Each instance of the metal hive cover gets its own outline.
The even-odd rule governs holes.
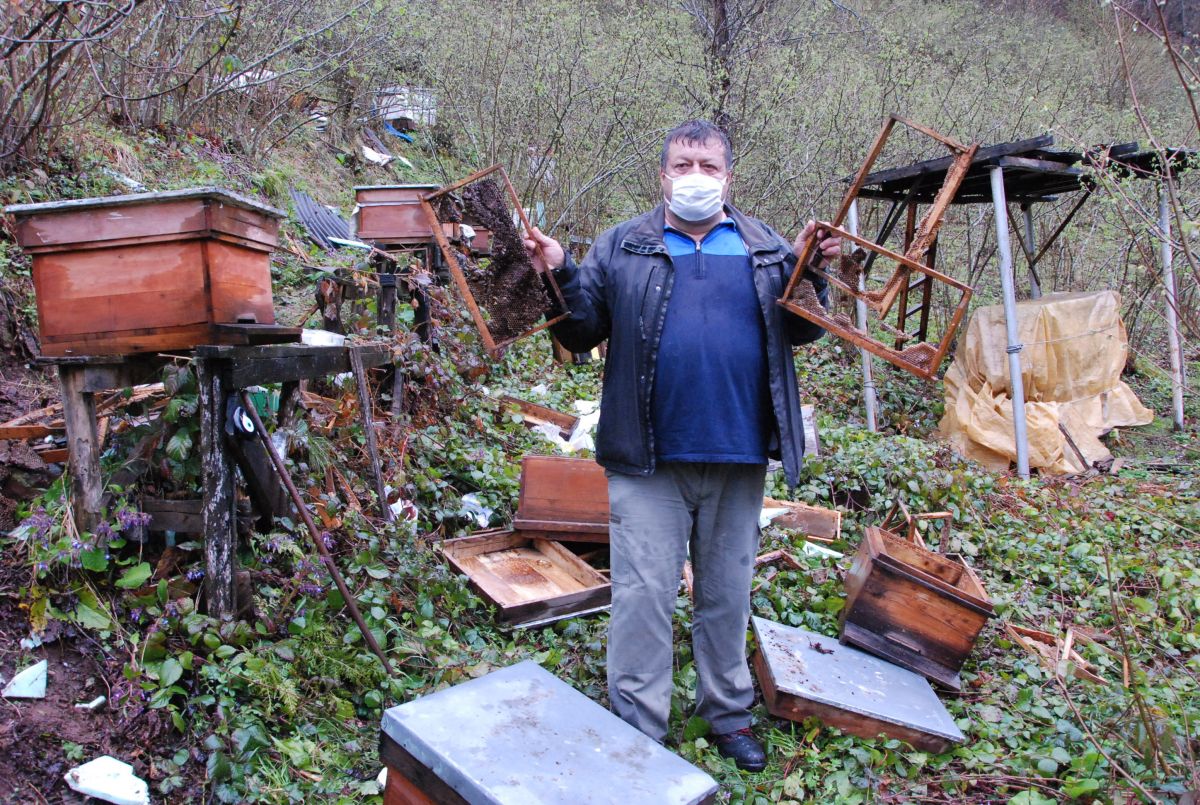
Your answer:
[[[755,617],[752,621],[758,644],[779,692],[850,712],[867,716],[960,743],[966,740],[929,684],[922,676],[852,647],[840,644],[837,639]]]
[[[699,803],[716,791],[717,785],[709,775],[680,758],[531,661],[525,661],[385,711],[382,731],[471,803],[511,803],[517,805],[608,803],[659,805]]]

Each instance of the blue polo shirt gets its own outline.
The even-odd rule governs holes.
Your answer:
[[[692,238],[666,226],[663,237],[675,271],[658,352],[652,402],[656,458],[662,461],[740,463],[765,463],[772,420],[767,368],[765,325],[753,279],[753,268],[745,245],[731,218],[715,226],[698,246]]]

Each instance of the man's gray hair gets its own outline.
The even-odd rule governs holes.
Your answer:
[[[663,143],[660,162],[660,167],[665,170],[667,163],[667,156],[670,145],[676,142],[682,142],[686,144],[699,145],[714,140],[719,141],[723,147],[725,158],[725,166],[727,171],[732,169],[733,163],[733,155],[730,141],[727,135],[721,128],[706,120],[694,119],[683,123],[668,132]]]

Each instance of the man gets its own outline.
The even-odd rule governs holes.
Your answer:
[[[765,768],[765,751],[749,730],[753,690],[744,645],[767,457],[780,456],[790,484],[798,483],[804,436],[791,346],[818,339],[824,330],[776,305],[813,226],[811,220],[791,246],[767,226],[727,204],[733,155],[726,134],[707,121],[688,121],[670,132],[664,141],[660,169],[663,204],[602,234],[578,268],[558,243],[535,229],[524,243],[538,267],[554,270],[571,315],[552,329],[565,348],[582,353],[609,338],[595,456],[609,477],[612,603],[607,657],[612,711],[659,742],[666,738],[672,688],[672,616],[683,565],[690,552],[695,581],[692,638],[698,681],[696,715],[709,722],[717,749],[744,770]],[[826,259],[840,252],[840,240],[828,237],[820,243]]]

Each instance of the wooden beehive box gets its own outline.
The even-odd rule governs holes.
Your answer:
[[[283,212],[215,187],[16,206],[5,208],[15,221],[17,242],[31,255],[43,354],[47,356],[124,354],[189,348],[204,343],[247,343],[246,334],[257,331],[264,340],[297,340],[296,328],[275,328],[269,256],[277,244],[278,225]]]
[[[443,542],[439,549],[451,564],[470,579],[475,589],[498,609],[499,622],[514,626],[528,626],[605,609],[611,602],[611,589],[607,578],[557,541],[608,543],[608,512],[607,481],[602,468],[591,460],[549,456],[526,456],[523,460],[519,503],[512,529],[494,529]]]
[[[356,204],[356,236],[363,240],[392,244],[422,244],[432,241],[433,233],[420,204],[421,195],[438,189],[439,185],[423,184],[402,185],[358,186],[354,188]]]
[[[847,599],[840,618],[841,641],[872,653],[918,673],[939,684],[958,692],[961,686],[959,672],[993,610],[982,583],[961,557],[941,555],[919,546],[878,527],[868,527],[845,581]]]
[[[757,648],[752,662],[768,712],[777,717],[802,722],[811,717],[853,735],[870,739],[882,734],[907,741],[916,748],[940,754],[966,738],[937,697],[929,683],[918,674],[816,633],[759,618],[751,617]]]
[[[590,459],[550,456],[524,456],[518,506],[512,526],[536,538],[583,542],[609,542],[609,505],[607,479],[602,467]]]
[[[716,800],[717,784],[712,777],[642,733],[532,661],[527,660],[390,708],[383,715],[379,755],[387,770],[384,805],[489,805],[537,803],[544,805],[582,805],[621,802],[661,805],[698,805]]]
[[[534,626],[560,619],[603,610],[611,604],[611,587],[608,579],[569,550],[553,540],[535,538],[528,532],[498,528],[443,542],[439,549],[454,568],[469,578],[472,585],[483,598],[497,607],[499,623],[510,626]]]

